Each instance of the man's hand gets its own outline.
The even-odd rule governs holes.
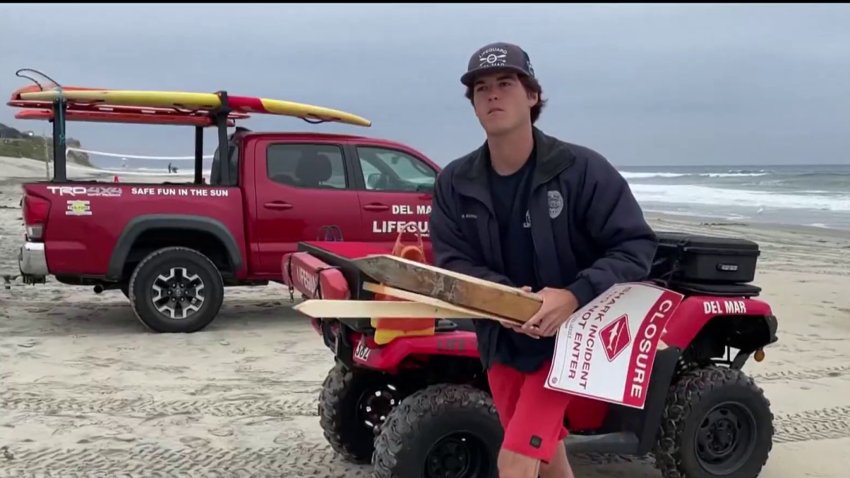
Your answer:
[[[543,298],[542,305],[535,315],[522,325],[521,329],[526,333],[541,336],[554,336],[563,323],[567,321],[572,313],[578,308],[578,300],[570,290],[546,287],[537,293]]]
[[[516,323],[507,321],[499,321],[503,326],[515,332],[524,334],[528,335],[533,338],[538,339],[540,338],[536,331],[532,331],[524,330],[521,324]],[[531,287],[527,286],[523,286],[521,289],[526,292],[532,292]]]

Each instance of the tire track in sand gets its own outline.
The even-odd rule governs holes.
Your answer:
[[[44,394],[17,391],[8,389],[0,391],[0,409],[36,412],[72,411],[77,413],[132,414],[154,415],[187,414],[209,415],[219,417],[268,416],[317,416],[316,398],[321,388],[321,381],[297,381],[286,385],[285,391],[290,394],[304,394],[304,397],[284,398],[272,400],[249,397],[243,399],[229,398],[186,400],[161,400],[110,398],[84,399],[63,397],[59,398]],[[850,374],[850,366],[835,366],[823,368],[794,371],[781,371],[752,375],[757,383],[767,383],[779,381],[799,381],[838,377]]]
[[[6,459],[0,454],[0,470],[8,476],[47,476],[61,471],[62,476],[71,476],[75,473],[83,473],[87,476],[92,473],[110,476],[120,473],[124,476],[175,476],[180,473],[200,474],[204,476],[281,476],[352,477],[368,476],[368,467],[353,465],[342,460],[325,444],[294,443],[278,448],[228,449],[218,448],[183,448],[169,449],[154,445],[137,446],[125,449],[99,449],[82,447],[65,449],[20,447],[13,445],[6,450]],[[850,437],[850,406],[840,406],[789,414],[777,414],[774,423],[776,431],[774,438],[776,444]],[[652,465],[653,457],[635,457],[611,455],[583,454],[576,457],[576,465],[589,465],[619,463],[638,463]],[[286,401],[266,401],[261,405],[250,407],[243,404],[232,408],[216,408],[213,404],[198,406],[196,401],[181,403],[195,403],[197,410],[213,411],[231,416],[248,411],[251,415],[274,408],[274,404],[290,402]],[[160,402],[155,409],[161,414],[165,404],[174,402]],[[104,407],[91,406],[88,411],[95,413]],[[186,410],[192,407],[180,404],[179,409]],[[284,414],[278,410],[273,417]],[[310,410],[316,410],[310,402]]]
[[[10,459],[0,456],[0,476],[20,477],[33,476],[44,477],[61,476],[65,478],[89,476],[105,477],[109,476],[134,477],[228,477],[305,476],[320,478],[370,477],[371,467],[354,465],[338,459],[328,445],[294,444],[290,446],[277,448],[192,448],[168,449],[156,446],[141,446],[115,450],[84,448],[55,449],[33,448],[8,451],[14,456]]]
[[[219,417],[253,417],[318,416],[317,399],[311,396],[270,400],[266,399],[242,399],[164,400],[111,398],[100,398],[88,400],[76,398],[58,398],[30,393],[24,393],[7,390],[0,392],[0,409],[37,413],[68,413],[87,414],[160,416],[167,415],[203,415]]]
[[[752,377],[758,383],[766,383],[780,381],[798,381],[815,380],[823,378],[831,378],[838,377],[850,374],[850,365],[837,366],[811,369],[770,372],[760,374],[753,374]]]

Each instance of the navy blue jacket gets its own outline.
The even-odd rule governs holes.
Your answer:
[[[568,143],[547,135],[535,127],[533,132],[536,152],[531,193],[528,204],[536,262],[527,266],[535,268],[538,282],[543,287],[566,288],[573,292],[581,307],[613,285],[624,282],[644,280],[648,275],[657,244],[657,239],[625,180],[605,158],[589,148]],[[479,149],[450,163],[439,173],[436,183],[429,228],[436,266],[484,279],[516,287],[504,274],[498,226],[488,188],[489,155],[486,142]],[[510,346],[504,336],[515,333],[492,320],[475,320],[480,357],[486,368],[496,359],[520,370],[531,371],[541,366],[554,352],[555,337],[536,339],[527,337],[521,352],[505,353]]]

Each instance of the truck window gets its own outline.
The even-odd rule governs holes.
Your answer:
[[[410,191],[420,191],[433,188],[437,172],[419,159],[403,152],[391,149],[378,147],[357,147],[358,156],[365,185],[367,190],[403,192]]]
[[[328,189],[346,189],[348,185],[341,148],[333,145],[284,143],[268,145],[266,166],[268,178],[278,183],[298,187]]]

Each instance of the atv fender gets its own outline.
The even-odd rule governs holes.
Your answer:
[[[158,229],[176,229],[209,233],[218,239],[225,248],[230,264],[235,272],[242,267],[242,257],[235,239],[228,229],[220,222],[211,218],[187,215],[154,214],[140,216],[129,221],[116,242],[110,261],[107,278],[116,281],[121,279],[126,260],[135,242],[141,234],[149,230]]]
[[[284,254],[281,266],[283,283],[293,291],[297,291],[310,299],[348,300],[352,297],[345,277],[340,270],[325,263],[308,252],[296,252]]]
[[[745,353],[750,353],[777,341],[777,321],[770,306],[766,302],[756,299],[701,296],[691,296],[683,301],[668,322],[662,340],[668,345],[684,350],[693,344],[695,339],[707,331],[721,335],[725,344],[739,349]]]
[[[655,444],[671,383],[675,380],[676,368],[681,352],[677,347],[666,347],[657,351],[647,387],[645,407],[641,409],[614,404],[608,404],[588,398],[577,397],[575,401],[567,410],[568,427],[574,432],[564,441],[569,453],[607,453],[642,456],[650,452]],[[582,430],[592,430],[591,435],[583,435]]]

